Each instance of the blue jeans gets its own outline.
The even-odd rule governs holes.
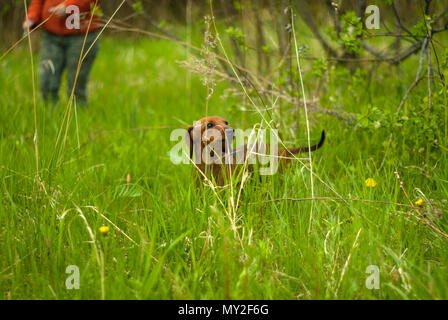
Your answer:
[[[80,55],[83,45],[85,34],[73,35],[57,35],[45,31],[42,38],[40,48],[39,76],[40,80],[40,88],[42,95],[45,100],[50,100],[57,101],[61,78],[63,70],[67,69],[67,93],[69,97],[75,82]],[[87,85],[89,74],[98,51],[100,41],[96,41],[82,62],[78,75],[74,92],[74,96],[77,102],[83,104],[87,104]],[[83,54],[89,49],[99,32],[95,31],[88,34],[84,47]]]

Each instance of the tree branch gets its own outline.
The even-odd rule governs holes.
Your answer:
[[[319,31],[317,26],[313,18],[313,16],[310,9],[309,8],[307,3],[303,0],[297,0],[295,1],[297,10],[303,20],[307,25],[321,44],[325,50],[332,57],[338,56],[337,55],[337,53],[328,43],[322,36]]]

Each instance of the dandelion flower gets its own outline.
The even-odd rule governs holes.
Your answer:
[[[419,198],[421,199],[417,199],[419,200],[415,201],[415,205],[420,206],[422,206],[424,202],[423,199]]]
[[[354,222],[354,217],[352,216],[350,216],[350,221],[353,222]]]
[[[107,235],[108,231],[109,231],[109,227],[107,226],[101,226],[99,229],[99,231],[102,233],[100,234]]]
[[[378,184],[376,182],[373,178],[369,178],[365,180],[365,185],[368,187],[374,187]]]

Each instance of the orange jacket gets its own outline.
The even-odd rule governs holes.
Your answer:
[[[28,11],[28,19],[32,19],[35,23],[37,25],[51,16],[43,25],[44,29],[52,33],[60,35],[64,35],[86,33],[89,23],[91,15],[90,16],[91,8],[95,3],[99,4],[100,0],[31,0]],[[80,14],[80,29],[69,29],[66,25],[66,20],[72,12],[63,17],[59,17],[49,11],[50,7],[54,7],[64,2],[67,7],[71,5],[78,6]],[[100,20],[98,16],[94,16],[90,25],[89,32],[93,31],[98,29]]]

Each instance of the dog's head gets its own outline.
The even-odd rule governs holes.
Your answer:
[[[193,145],[197,148],[200,147],[201,150],[206,147],[216,150],[222,150],[223,153],[227,152],[230,148],[233,139],[234,129],[228,125],[228,122],[224,119],[218,116],[209,116],[196,121],[193,125],[189,127],[186,136],[186,141],[190,151],[190,159],[193,154]]]

